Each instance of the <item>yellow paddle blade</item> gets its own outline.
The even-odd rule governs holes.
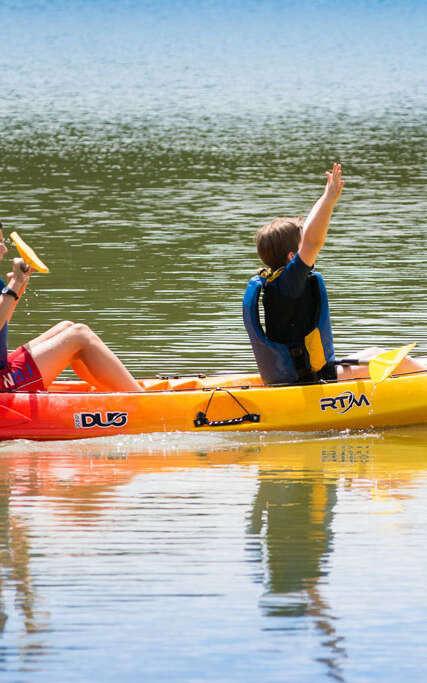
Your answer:
[[[369,371],[371,379],[376,383],[382,382],[389,377],[402,361],[411,351],[416,346],[416,342],[403,346],[397,349],[385,352],[381,354],[369,361]]]
[[[13,241],[20,255],[29,266],[42,273],[49,273],[49,268],[40,260],[31,247],[26,244],[18,234],[17,232],[11,232],[10,237]]]

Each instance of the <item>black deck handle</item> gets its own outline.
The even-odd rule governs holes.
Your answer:
[[[195,427],[199,427],[206,426],[212,427],[229,426],[241,424],[244,422],[248,422],[259,423],[260,419],[260,414],[248,413],[241,417],[229,419],[221,420],[209,420],[206,415],[206,413],[199,411],[194,422]]]

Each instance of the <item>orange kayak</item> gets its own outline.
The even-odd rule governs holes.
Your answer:
[[[138,380],[145,392],[139,393],[102,393],[81,381],[56,381],[44,393],[0,393],[0,440],[25,438],[39,440],[76,439],[127,434],[184,431],[287,431],[310,432],[351,429],[364,429],[427,423],[427,371],[391,377],[376,385],[371,379],[298,386],[264,386],[257,374],[238,374],[148,379]]]

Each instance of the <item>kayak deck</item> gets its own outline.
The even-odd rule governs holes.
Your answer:
[[[153,378],[139,379],[137,381],[140,386],[144,389],[144,392],[155,392],[203,390],[219,387],[259,387],[264,385],[260,376],[254,373],[231,373],[226,375],[217,375],[171,376],[166,375]],[[48,388],[49,392],[85,393],[90,392],[102,393],[87,383],[82,381],[55,381]]]

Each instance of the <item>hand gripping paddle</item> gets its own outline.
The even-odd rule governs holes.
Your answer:
[[[39,258],[30,246],[26,244],[18,234],[17,232],[11,232],[10,237],[13,241],[20,255],[29,266],[42,273],[48,273],[49,269]]]

